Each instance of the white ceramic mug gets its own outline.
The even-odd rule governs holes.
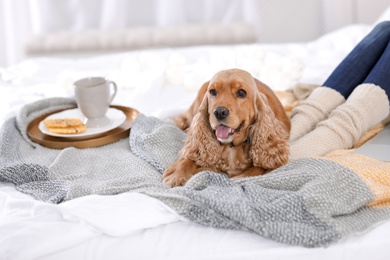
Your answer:
[[[90,77],[78,80],[74,82],[75,90],[75,97],[78,107],[84,116],[90,121],[95,120],[104,119],[107,112],[112,101],[116,95],[117,91],[117,87],[116,83],[107,79],[103,77]],[[111,86],[112,88],[112,94],[111,91]]]

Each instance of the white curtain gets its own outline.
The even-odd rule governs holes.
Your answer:
[[[29,1],[17,0],[0,0],[0,66],[12,64],[20,60],[23,56],[22,51],[26,39],[32,34],[33,28],[33,23],[31,14],[30,3]]]
[[[43,34],[61,31],[75,31],[93,28],[97,29],[126,28],[137,26],[169,26],[191,24],[245,22],[253,27],[259,39],[264,42],[304,41],[316,38],[327,29],[323,24],[330,17],[332,21],[336,18],[330,13],[323,13],[323,3],[340,2],[350,4],[352,0],[329,1],[325,0],[177,0],[0,0],[0,68],[14,64],[24,59],[24,45],[34,34]]]
[[[0,67],[14,64],[24,58],[24,45],[32,35],[68,30],[74,31],[92,28],[108,29],[113,28],[127,28],[135,26],[165,26],[189,24],[210,23],[214,22],[227,23],[234,21],[244,21],[249,23],[256,23],[253,19],[255,15],[247,13],[253,12],[253,7],[258,0],[148,0],[0,0]]]

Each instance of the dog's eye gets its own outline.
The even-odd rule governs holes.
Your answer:
[[[217,91],[215,89],[211,89],[209,92],[211,96],[216,96],[217,95]]]
[[[241,89],[239,89],[236,94],[237,96],[237,97],[241,98],[245,98],[247,94],[245,90]]]

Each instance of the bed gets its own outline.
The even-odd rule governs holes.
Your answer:
[[[350,227],[349,231],[323,242],[301,240],[299,236],[305,237],[305,233],[291,235],[298,240],[279,239],[268,228],[248,225],[237,226],[231,215],[213,219],[214,223],[207,223],[208,217],[213,218],[217,209],[210,201],[196,200],[195,206],[201,210],[207,207],[201,221],[195,221],[194,212],[183,210],[174,203],[177,193],[161,198],[159,189],[148,190],[143,187],[125,186],[129,189],[93,190],[85,191],[88,184],[78,193],[56,194],[46,192],[42,197],[37,196],[37,189],[45,189],[47,182],[37,179],[38,186],[27,187],[11,181],[14,176],[5,179],[4,169],[12,165],[13,155],[5,152],[2,148],[0,179],[0,259],[219,259],[390,259],[390,226],[387,196],[380,216],[366,215],[372,221],[363,228]],[[345,27],[307,43],[212,45],[177,48],[151,49],[75,58],[31,58],[11,67],[1,69],[1,100],[0,105],[2,130],[1,135],[5,134],[10,121],[15,117],[20,118],[27,104],[39,104],[43,100],[54,100],[52,105],[64,104],[68,105],[73,96],[72,83],[79,78],[96,75],[107,77],[117,82],[119,89],[113,105],[130,107],[139,111],[144,121],[134,124],[128,138],[131,147],[136,147],[139,140],[148,140],[148,132],[143,124],[153,121],[155,125],[164,124],[189,107],[196,95],[198,87],[216,72],[224,68],[239,67],[248,71],[277,91],[304,95],[306,89],[294,89],[297,83],[305,83],[309,86],[322,83],[336,65],[374,25],[356,25]],[[197,196],[196,190],[208,190],[199,183],[217,176],[206,173],[197,178],[198,182],[190,182],[192,191],[180,190],[182,196]],[[77,168],[80,164],[101,165],[93,156],[88,160],[68,163]],[[2,135],[2,140],[7,140],[17,147],[20,140]],[[149,162],[144,150],[133,153]],[[163,160],[150,166],[159,169],[167,163]],[[60,151],[46,154],[56,163],[56,157]],[[213,185],[215,194],[223,196],[219,188]],[[383,16],[377,21],[390,19],[390,12]],[[72,149],[71,153],[83,153],[84,149]],[[35,146],[30,151],[32,155],[41,148]],[[229,180],[219,180],[228,188]],[[382,163],[383,170],[389,169],[388,163]],[[231,205],[239,207],[240,199]],[[142,169],[150,167],[140,163]],[[384,183],[385,194],[389,187]],[[326,169],[327,165],[322,165],[320,169]],[[95,149],[105,149],[108,145]],[[149,152],[157,147],[151,146]],[[286,107],[292,103],[285,103]]]

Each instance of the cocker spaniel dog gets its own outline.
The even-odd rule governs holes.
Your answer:
[[[196,173],[207,170],[224,173],[231,177],[241,177],[261,175],[281,166],[288,162],[289,150],[288,139],[289,141],[290,122],[283,107],[274,92],[267,86],[251,76],[248,72],[238,69],[231,69],[218,72],[209,82],[204,83],[199,91],[196,99],[187,112],[178,117],[175,122],[178,127],[184,130],[188,129],[186,141],[177,161],[170,165],[163,174],[163,182],[170,186],[182,186]]]

